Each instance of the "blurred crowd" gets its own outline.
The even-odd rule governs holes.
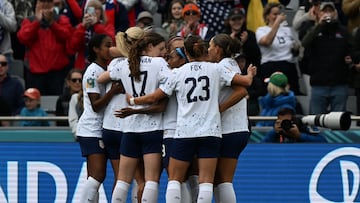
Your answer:
[[[125,31],[131,27],[138,27],[146,31],[156,32],[169,41],[196,35],[207,41],[219,33],[225,33],[241,42],[241,51],[234,56],[245,74],[249,63],[258,67],[257,75],[248,89],[248,115],[276,116],[278,110],[284,106],[294,108],[297,113],[303,113],[300,105],[295,96],[308,94],[310,98],[310,114],[317,114],[332,111],[346,111],[346,107],[349,90],[353,91],[357,99],[356,103],[358,112],[352,112],[359,116],[360,104],[360,31],[360,0],[335,0],[331,1],[309,0],[299,0],[296,11],[288,8],[290,0],[237,0],[233,1],[221,0],[90,0],[0,0],[0,115],[8,116],[21,114],[22,109],[33,99],[25,94],[30,88],[34,88],[42,95],[59,95],[56,107],[56,115],[67,116],[69,111],[69,103],[73,94],[81,92],[82,75],[89,63],[88,43],[95,34],[105,34],[111,37],[114,45],[119,46],[117,41],[119,33],[125,34],[125,39],[130,42],[134,40]],[[278,86],[276,90],[265,80],[277,72],[283,73],[287,80],[271,85]],[[310,94],[303,82],[304,75],[309,75],[311,89]],[[23,68],[24,75],[19,78],[16,74],[11,74],[15,68]],[[21,61],[22,67],[15,66],[15,61]],[[57,125],[68,125],[68,122],[57,122]],[[1,125],[9,125],[6,121]],[[294,16],[286,15],[293,12]]]

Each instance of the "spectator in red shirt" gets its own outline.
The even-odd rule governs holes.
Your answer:
[[[26,80],[28,86],[37,88],[41,91],[43,95],[60,95],[62,91],[64,78],[68,70],[69,60],[68,53],[66,49],[66,40],[71,36],[72,27],[67,17],[63,15],[57,15],[54,11],[54,4],[52,0],[38,0],[36,6],[35,11],[35,15],[24,19],[17,34],[19,41],[26,46],[25,60],[29,63],[29,71]]]
[[[87,4],[85,9],[83,18],[82,22],[78,24],[70,39],[67,44],[67,49],[70,54],[77,54],[75,61],[74,68],[80,69],[84,69],[89,63],[86,58],[88,54],[87,49],[87,44],[94,34],[105,34],[110,36],[114,39],[115,32],[114,28],[107,20],[104,9],[103,10],[102,3],[98,0],[90,0]]]

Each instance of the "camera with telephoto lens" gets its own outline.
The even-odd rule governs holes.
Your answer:
[[[351,122],[351,116],[350,112],[331,112],[327,114],[310,115],[306,116],[301,116],[297,115],[294,120],[289,120],[287,119],[282,121],[280,125],[281,127],[284,131],[288,131],[293,127],[293,123],[297,125],[299,129],[303,128],[307,126],[315,126],[319,127],[328,128],[332,130],[347,130],[350,128]]]

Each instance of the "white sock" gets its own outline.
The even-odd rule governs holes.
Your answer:
[[[98,191],[99,188],[101,183],[97,181],[97,180],[92,177],[89,176],[87,180],[85,182],[80,200],[80,202],[85,203],[95,203],[97,202],[96,198]]]
[[[192,203],[196,203],[197,201],[199,190],[199,184],[198,177],[199,179],[198,175],[191,175],[193,176],[189,176],[188,183],[189,183],[192,200]]]
[[[126,203],[127,197],[128,192],[129,188],[130,185],[124,181],[118,180],[116,183],[115,187],[113,191],[112,196],[111,203]]]
[[[153,203],[157,203],[158,201],[158,183],[154,181],[146,181],[142,197],[142,201],[140,202]]]
[[[138,196],[137,192],[138,194],[138,185],[136,181],[137,180],[133,180],[133,185],[131,193],[131,199],[132,203],[138,203],[138,199],[137,194]]]
[[[236,197],[235,192],[233,186],[233,184],[229,182],[224,182],[226,183],[219,184],[217,187],[219,191],[219,196],[220,202],[227,203],[236,203]]]
[[[181,186],[180,182],[179,182],[175,180],[172,180],[168,182],[166,193],[166,203],[181,203]]]
[[[183,182],[181,185],[181,202],[184,203],[191,203],[191,194],[189,186],[187,182]]]
[[[221,203],[219,195],[219,190],[218,186],[215,186],[214,189],[214,195],[215,203]]]
[[[213,184],[211,183],[203,183],[199,184],[199,193],[197,201],[197,203],[210,203],[212,202],[213,190]]]

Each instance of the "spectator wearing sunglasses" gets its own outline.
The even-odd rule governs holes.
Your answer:
[[[200,9],[197,5],[193,3],[189,3],[184,6],[182,13],[185,23],[184,27],[182,28],[178,34],[178,36],[185,38],[192,35],[196,35],[200,37],[205,40],[209,40],[213,36],[209,30],[207,25],[203,23],[200,23],[201,15]]]
[[[81,90],[82,86],[82,70],[78,69],[71,69],[68,73],[66,78],[65,81],[63,93],[58,97],[56,105],[56,113],[55,111],[56,116],[68,116],[69,104],[72,95],[79,92]],[[56,124],[58,126],[69,126],[69,125],[68,121],[57,121]]]
[[[9,67],[8,64],[7,59],[4,55],[0,54],[0,104],[1,104],[0,108],[1,110],[0,115],[3,116],[10,116],[18,114],[23,106],[24,106],[24,102],[22,98],[24,90],[23,86],[18,79],[11,76],[8,72]],[[0,125],[0,126],[5,125],[2,121]],[[11,125],[8,121],[6,125]]]

